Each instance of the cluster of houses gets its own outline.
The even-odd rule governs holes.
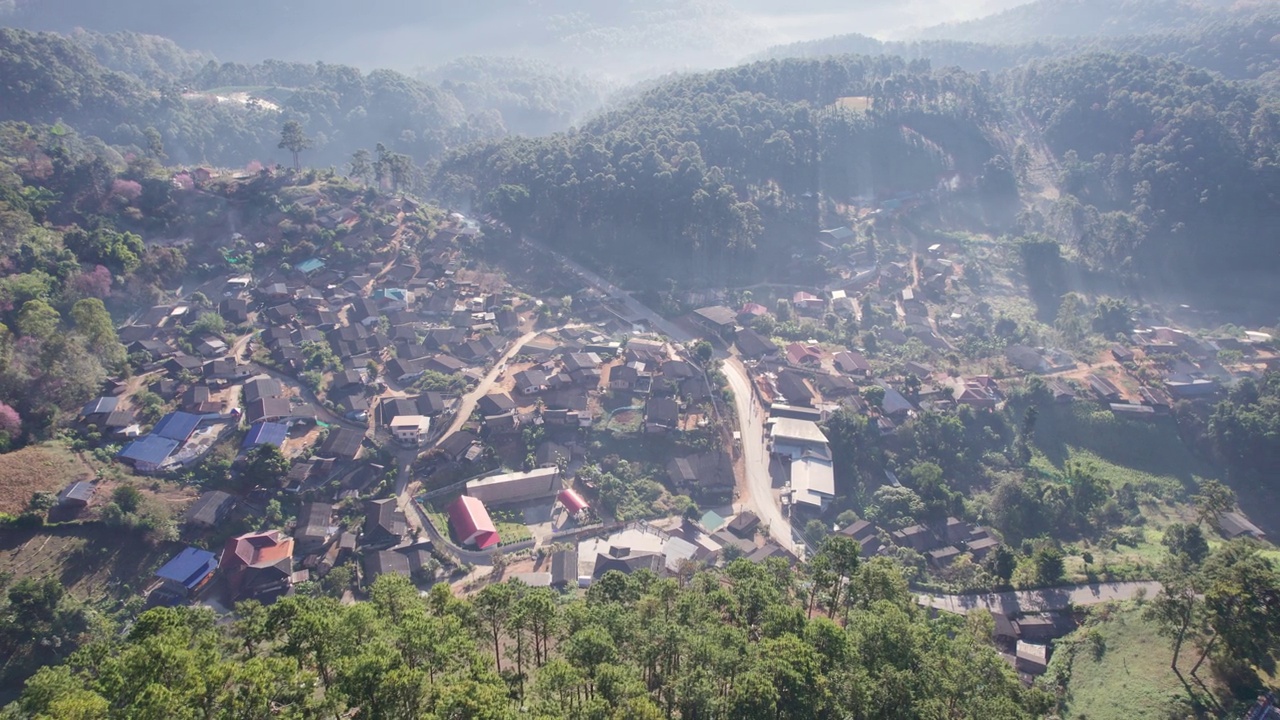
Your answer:
[[[157,582],[149,591],[152,602],[170,604],[216,597],[228,603],[250,598],[268,602],[290,592],[296,583],[321,578],[334,567],[357,559],[361,584],[368,585],[380,575],[389,572],[414,577],[424,571],[435,573],[442,567],[430,541],[417,539],[407,533],[406,517],[393,498],[365,501],[362,523],[343,522],[334,503],[316,501],[304,503],[290,532],[277,529],[245,533],[226,539],[220,554],[193,547],[184,549],[157,572]],[[200,496],[185,513],[184,532],[192,536],[214,531],[238,516],[254,516],[260,513],[252,498],[243,498],[221,491],[209,491]]]
[[[909,549],[921,554],[932,567],[945,568],[966,552],[974,562],[981,562],[1000,543],[990,529],[972,524],[953,517],[948,517],[938,524],[918,524],[890,532],[884,531],[867,520],[859,520],[840,530],[836,533],[859,542],[863,556],[892,555],[894,547]]]
[[[1056,402],[1069,403],[1080,397],[1090,397],[1111,410],[1115,415],[1140,420],[1153,420],[1169,412],[1174,403],[1181,401],[1193,402],[1216,399],[1225,386],[1242,377],[1259,377],[1268,370],[1280,368],[1280,357],[1272,337],[1265,333],[1249,331],[1242,337],[1228,336],[1201,338],[1174,327],[1156,326],[1138,329],[1125,341],[1114,343],[1107,349],[1108,363],[1103,363],[1077,381],[1063,379],[1052,374],[1078,369],[1078,362],[1059,351],[1013,346],[1006,350],[1006,359],[1010,365],[1026,372],[1048,376],[1046,385]]]

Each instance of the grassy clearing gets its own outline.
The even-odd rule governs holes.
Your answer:
[[[24,510],[34,493],[44,491],[57,493],[74,480],[93,478],[94,471],[76,455],[65,447],[54,443],[46,443],[24,448],[15,452],[0,455],[0,513],[18,514]]]
[[[1064,720],[1128,720],[1135,717],[1158,718],[1196,716],[1190,705],[1188,693],[1170,667],[1172,649],[1168,640],[1158,635],[1154,624],[1143,618],[1141,609],[1130,606],[1115,610],[1100,608],[1086,626],[1060,642],[1050,665],[1050,677],[1059,677],[1066,681],[1061,716]],[[1183,647],[1179,667],[1190,669],[1199,653],[1192,647]],[[1209,679],[1212,674],[1206,664],[1198,674]]]
[[[126,600],[136,595],[149,583],[155,570],[183,547],[180,543],[169,543],[154,547],[135,537],[121,537],[119,530],[96,524],[83,524],[42,528],[34,531],[10,532],[0,539],[0,573],[12,573],[15,579],[57,577],[71,594],[87,601],[112,600]]]

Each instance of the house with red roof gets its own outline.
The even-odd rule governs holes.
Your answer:
[[[463,495],[453,502],[447,509],[450,521],[455,537],[460,544],[473,546],[478,549],[483,550],[497,545],[501,541],[496,528],[483,502],[477,498]]]
[[[824,300],[813,294],[805,291],[797,291],[792,298],[792,304],[795,309],[799,311],[818,312],[825,310],[826,304]]]
[[[294,539],[276,530],[250,533],[228,539],[218,565],[219,571],[225,574],[233,599],[281,595],[291,589],[293,580],[292,562]]]
[[[792,343],[786,347],[786,355],[789,363],[796,366],[817,366],[821,364],[822,352],[817,346],[808,346],[797,343]]]
[[[768,308],[761,304],[752,302],[746,302],[739,311],[737,317],[739,323],[745,325],[756,318],[764,316],[769,314]]]

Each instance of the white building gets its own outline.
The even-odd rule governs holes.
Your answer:
[[[414,445],[421,444],[426,438],[430,429],[430,418],[422,415],[398,415],[390,422],[390,427],[396,439],[401,442]]]
[[[472,480],[466,483],[466,494],[492,505],[511,504],[546,498],[554,498],[563,488],[563,482],[557,466],[551,466],[524,472],[509,473]]]
[[[793,505],[820,512],[835,498],[834,471],[827,437],[815,421],[783,417],[777,417],[770,420],[770,452],[789,462],[789,482]]]
[[[834,473],[832,461],[827,457],[814,453],[806,453],[801,457],[791,461],[789,476],[793,503],[820,512],[826,509],[827,505],[835,498]]]
[[[828,439],[815,421],[783,417],[770,418],[770,451],[777,455],[797,459],[809,451],[819,451],[824,455],[828,454],[827,449]]]

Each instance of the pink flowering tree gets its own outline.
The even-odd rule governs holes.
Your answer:
[[[112,195],[121,198],[127,202],[132,202],[138,199],[142,193],[142,186],[136,181],[121,179],[115,179],[112,184]]]
[[[112,276],[109,270],[100,264],[95,266],[93,270],[80,274],[71,280],[71,287],[76,293],[86,297],[106,298],[111,295]]]
[[[11,446],[13,439],[20,435],[22,422],[19,414],[12,406],[0,401],[0,450],[6,450]]]

